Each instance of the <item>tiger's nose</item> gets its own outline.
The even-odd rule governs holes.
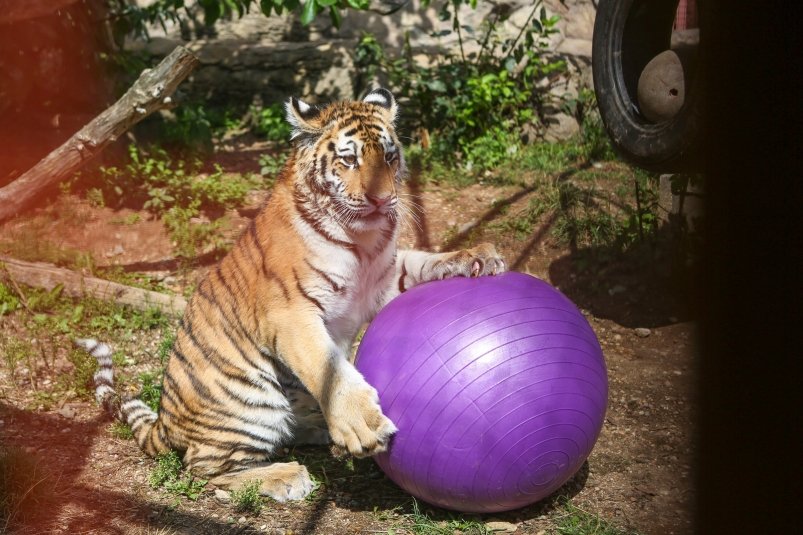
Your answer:
[[[373,204],[378,208],[380,208],[388,204],[392,199],[392,195],[380,196],[375,195],[371,194],[366,194],[366,198]]]

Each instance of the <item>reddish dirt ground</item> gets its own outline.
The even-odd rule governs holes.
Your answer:
[[[402,240],[402,246],[457,247],[479,241],[494,241],[513,268],[546,279],[577,303],[598,335],[607,362],[610,385],[608,411],[599,441],[583,469],[555,495],[522,510],[476,518],[482,522],[500,521],[518,534],[551,534],[565,511],[564,500],[621,528],[649,535],[690,533],[690,505],[693,500],[692,469],[693,405],[695,329],[658,250],[652,258],[613,257],[588,265],[588,252],[559,242],[550,235],[548,217],[524,237],[494,229],[493,223],[508,217],[527,203],[529,193],[520,187],[420,185],[414,182],[411,192],[425,214],[419,227],[409,226]],[[31,380],[0,365],[0,435],[4,444],[21,447],[41,463],[54,496],[19,533],[313,533],[318,534],[411,532],[411,498],[388,481],[368,459],[348,464],[330,459],[324,449],[300,450],[289,453],[306,462],[323,483],[312,499],[292,504],[268,504],[258,516],[237,513],[208,487],[196,502],[150,488],[147,477],[154,464],[129,440],[115,438],[109,431],[111,423],[92,402],[74,398],[58,400],[47,406],[36,403],[35,388],[44,389],[71,366],[60,358],[52,369]],[[58,217],[42,212],[13,221],[0,228],[0,254],[8,253],[10,239],[40,239],[91,253],[99,265],[118,265],[159,274],[178,292],[208,265],[188,277],[176,276],[171,244],[161,224],[142,213],[139,223],[119,224],[130,212],[91,207],[84,201],[69,200],[59,210],[71,210],[71,217]],[[127,373],[156,367],[155,349],[162,332],[140,332],[113,343],[126,350],[137,363]],[[231,215],[233,235],[244,225],[253,209]],[[0,317],[0,325],[8,333],[16,330],[14,316]],[[451,518],[448,513],[421,505],[435,520]]]

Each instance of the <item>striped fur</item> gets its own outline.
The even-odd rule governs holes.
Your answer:
[[[396,428],[379,407],[377,394],[347,359],[358,329],[399,292],[425,281],[452,276],[476,276],[504,271],[504,263],[490,244],[449,254],[396,250],[400,219],[406,210],[398,191],[407,170],[395,130],[396,102],[388,91],[378,88],[361,101],[335,103],[320,109],[292,98],[287,105],[287,119],[293,126],[295,149],[278,180],[269,202],[244,232],[228,255],[205,277],[188,303],[164,376],[161,404],[158,416],[138,400],[120,401],[112,389],[111,349],[91,339],[78,342],[99,359],[96,396],[111,414],[132,426],[138,444],[149,456],[171,449],[183,452],[185,465],[220,487],[234,488],[251,479],[261,479],[263,493],[279,500],[300,499],[313,489],[306,468],[295,463],[269,463],[277,448],[292,442],[332,443],[334,451],[362,457],[383,451]]]

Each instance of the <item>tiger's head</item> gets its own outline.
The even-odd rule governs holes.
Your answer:
[[[295,179],[302,182],[319,206],[325,207],[343,225],[353,231],[360,231],[381,228],[397,218],[400,208],[398,188],[406,173],[406,167],[394,125],[398,109],[394,97],[388,90],[379,88],[369,92],[362,101],[339,102],[320,107],[311,105],[292,97],[286,105],[286,116],[293,129],[292,138],[296,141]]]

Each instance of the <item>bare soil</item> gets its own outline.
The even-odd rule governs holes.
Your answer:
[[[597,333],[607,361],[610,385],[608,411],[599,441],[582,470],[554,495],[525,509],[488,516],[466,516],[484,523],[498,521],[521,534],[552,534],[561,517],[566,515],[565,501],[618,527],[649,535],[690,533],[690,505],[693,501],[692,466],[694,359],[694,326],[668,266],[666,247],[652,247],[631,256],[563,243],[552,237],[548,215],[523,237],[497,224],[516,215],[534,193],[532,187],[477,185],[462,188],[423,183],[414,176],[408,193],[420,207],[420,226],[409,225],[401,244],[432,249],[460,247],[480,241],[494,241],[512,268],[550,281],[578,304]],[[91,400],[70,396],[44,404],[37,393],[56,383],[72,366],[60,354],[53,367],[29,378],[21,369],[12,377],[6,365],[0,365],[0,441],[25,449],[45,468],[53,500],[41,508],[19,533],[300,533],[318,534],[412,532],[412,498],[396,487],[368,460],[342,461],[331,459],[324,448],[292,450],[287,454],[307,463],[322,485],[309,500],[286,504],[269,503],[257,516],[237,512],[208,486],[197,502],[149,487],[148,476],[155,462],[143,455],[132,441],[113,437],[110,421]],[[209,267],[203,264],[190,273],[180,272],[172,256],[172,244],[160,223],[141,211],[139,221],[120,224],[133,212],[90,207],[86,201],[63,198],[60,210],[40,211],[0,227],[0,253],[10,252],[13,239],[41,240],[91,253],[98,264],[159,275],[172,290],[181,291]],[[132,389],[137,371],[157,368],[156,348],[162,331],[141,331],[111,342],[125,349],[134,362],[124,372]],[[231,237],[243,227],[264,195],[254,194],[250,206],[231,214]],[[9,334],[22,332],[12,316],[0,317],[0,327]],[[452,514],[421,504],[422,510],[435,520],[450,519]]]

